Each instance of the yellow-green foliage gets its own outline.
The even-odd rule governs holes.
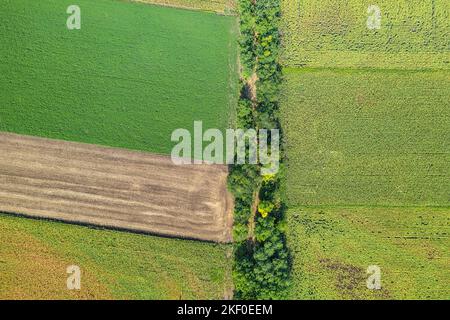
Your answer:
[[[283,63],[287,67],[281,103],[281,114],[287,158],[286,192],[290,209],[288,213],[288,244],[293,256],[293,276],[291,298],[296,299],[450,299],[449,274],[450,185],[448,179],[450,156],[450,18],[450,2],[446,0],[382,0],[374,2],[369,0],[282,0]],[[371,291],[366,288],[367,268],[370,264],[380,266],[382,273],[382,291]],[[377,5],[381,11],[381,28],[370,30],[367,26],[369,5]]]
[[[435,206],[450,205],[448,176],[450,159],[450,71],[406,72],[375,70],[366,71],[332,70],[304,70],[285,70],[286,82],[283,90],[282,119],[287,148],[288,163],[287,190],[289,205],[418,205]]]
[[[370,0],[351,0],[347,1],[327,0],[282,0],[284,45],[283,64],[289,66],[330,67],[355,67],[370,68],[374,67],[415,69],[420,68],[450,68],[450,0],[380,0],[375,2]],[[381,9],[381,28],[377,30],[371,30],[367,29],[368,7],[375,4]]]
[[[293,285],[290,295],[291,299],[450,299],[450,257],[449,253],[450,219],[450,208],[342,208],[294,208],[289,211],[288,218],[289,227],[288,236],[288,243],[294,257],[293,264]],[[368,276],[366,272],[369,265],[378,265],[381,270],[381,290],[368,290],[366,284]]]
[[[100,230],[54,222],[33,220],[0,214],[0,299],[221,299],[231,292],[231,261],[227,256],[230,246],[184,240],[170,239],[106,230]],[[65,269],[70,265],[77,265],[82,269],[81,292],[68,292],[66,285],[67,274]]]

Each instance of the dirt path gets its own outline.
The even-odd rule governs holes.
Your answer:
[[[0,211],[88,224],[125,229],[171,236],[221,242],[231,242],[232,212],[232,199],[226,188],[227,170],[226,166],[212,165],[194,165],[176,166],[172,164],[170,157],[107,147],[24,136],[0,132]]]

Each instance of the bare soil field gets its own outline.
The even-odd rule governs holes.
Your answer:
[[[226,189],[227,167],[216,165],[191,165],[177,166],[172,163],[170,157],[114,148],[18,135],[0,132],[0,211],[35,217],[47,218],[70,222],[95,225],[154,234],[219,242],[231,242],[232,198]]]
[[[210,11],[222,14],[224,13],[229,14],[236,8],[236,0],[133,0],[131,1],[170,7],[177,8],[181,8],[191,10],[199,10]]]

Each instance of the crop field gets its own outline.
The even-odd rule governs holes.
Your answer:
[[[332,0],[317,1],[313,0],[282,0],[284,46],[283,65],[294,67],[319,67],[413,69],[426,69],[433,68],[450,69],[450,2],[446,0],[381,0],[376,2],[381,14],[381,28],[372,30],[367,27],[367,22],[372,13],[368,14],[368,8],[375,2],[367,0],[338,1]]]
[[[227,191],[227,167],[223,165],[198,165],[178,166],[173,164],[170,157],[85,144],[0,133],[0,212],[9,212],[73,222],[104,226],[149,233],[219,242],[231,242],[232,213],[233,203],[231,195]]]
[[[293,272],[294,283],[291,292],[291,299],[450,299],[450,289],[448,285],[450,278],[450,253],[449,249],[450,225],[449,208],[356,208],[352,207],[330,208],[317,208],[299,207],[290,209],[288,216],[288,241],[294,257]],[[370,265],[380,266],[382,290],[367,290],[366,281],[369,276],[366,271]]]
[[[449,180],[450,164],[450,88],[450,73],[446,71],[426,71],[315,69],[286,69],[281,111],[287,151],[286,196],[289,207],[287,236],[293,259],[291,299],[450,299],[449,274],[450,190]],[[382,290],[370,290],[366,288],[367,268],[372,265],[380,266]]]
[[[237,77],[236,18],[198,11],[185,10],[145,4],[111,0],[77,1],[81,11],[81,30],[67,30],[67,7],[73,3],[67,0],[43,0],[38,2],[23,0],[5,0],[0,2],[0,35],[2,39],[0,50],[0,131],[149,151],[156,153],[170,153],[173,144],[170,140],[172,131],[177,128],[192,129],[194,120],[202,120],[204,128],[224,129],[228,124],[228,116],[234,108],[238,94],[236,89]]]
[[[367,25],[369,1],[361,0],[341,1],[282,0],[283,58],[285,81],[283,85],[281,115],[287,158],[285,194],[289,208],[287,236],[293,259],[291,299],[450,299],[449,274],[450,190],[449,180],[450,166],[450,18],[450,2],[441,0],[417,1],[377,1],[381,14],[381,28],[370,30]],[[378,266],[381,271],[381,290],[368,290],[368,266]]]
[[[160,5],[181,8],[194,9],[207,11],[211,11],[228,14],[234,13],[236,5],[236,0],[132,0],[134,1]]]
[[[175,167],[168,156],[174,144],[171,140],[172,131],[179,128],[193,130],[193,121],[203,121],[203,128],[226,129],[237,104],[237,19],[233,15],[234,1],[181,0],[159,1],[80,0],[75,3],[81,8],[81,30],[70,30],[65,26],[69,15],[66,10],[74,2],[63,0],[2,0],[0,4],[0,88],[0,211],[23,214],[29,216],[176,237],[221,242],[231,241],[232,207],[226,188],[227,167],[223,166],[191,166]],[[232,297],[231,265],[232,248],[227,245],[164,238],[18,217],[0,213],[0,299],[219,299]],[[66,285],[68,265],[79,265],[82,272],[82,291],[68,291]],[[173,6],[200,10],[185,10]]]
[[[169,239],[103,230],[98,230],[59,223],[24,219],[0,214],[0,275],[0,299],[222,299],[232,293],[230,275],[229,246],[185,240]],[[66,287],[67,274],[65,269],[72,264],[81,267],[81,291],[69,291]]]
[[[449,164],[450,160],[450,73],[446,71],[414,72],[343,70],[338,69],[294,70],[285,70],[286,81],[283,94],[282,116],[288,153],[287,197],[290,206],[307,205],[385,205],[450,206]]]

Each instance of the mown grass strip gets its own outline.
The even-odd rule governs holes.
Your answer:
[[[131,1],[140,2],[158,5],[179,8],[207,11],[230,15],[235,14],[235,9],[236,5],[235,0],[129,0]]]
[[[424,69],[450,69],[449,41],[450,19],[450,3],[446,0],[379,0],[375,2],[368,0],[353,0],[345,1],[325,0],[321,1],[311,0],[281,0],[283,19],[282,24],[284,48],[281,61],[284,66],[301,67],[363,68]],[[373,5],[379,10],[380,28],[368,27],[374,16]]]
[[[450,124],[450,84],[448,71],[405,72],[332,69],[301,70],[285,73],[286,82],[283,87],[281,114],[288,152],[287,194],[290,206],[305,205],[360,205],[401,206],[406,205],[421,206],[444,206],[449,204],[448,164],[450,159],[450,149],[448,128]]]

